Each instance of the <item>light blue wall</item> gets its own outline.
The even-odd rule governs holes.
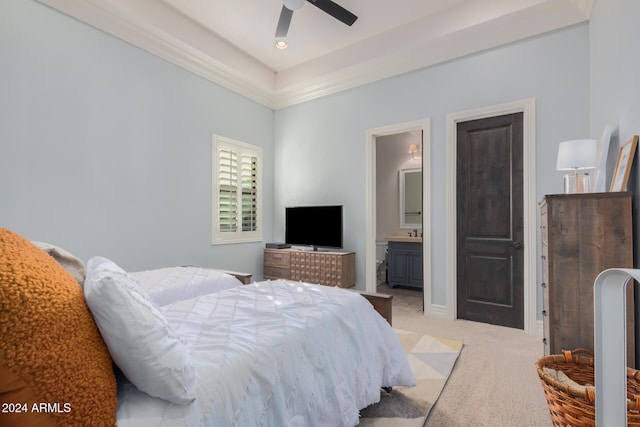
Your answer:
[[[366,129],[431,117],[431,146],[427,169],[431,172],[433,281],[432,302],[445,305],[445,190],[446,114],[528,98],[536,98],[536,175],[538,200],[545,194],[562,192],[562,175],[554,169],[558,142],[589,134],[589,63],[588,24],[574,26],[451,61],[277,111],[275,115],[275,165],[274,238],[282,238],[284,227],[283,212],[286,205],[322,203],[342,203],[345,207],[345,248],[357,252],[357,288],[365,288],[365,133]]]
[[[273,179],[273,111],[141,50],[32,0],[1,0],[0,5],[0,226],[11,229],[31,239],[56,243],[85,259],[97,254],[112,257],[129,270],[187,264],[205,265],[240,270],[262,276],[262,243],[211,247],[211,138],[214,133],[263,147],[264,159],[264,201],[265,241],[271,238]]]
[[[345,207],[345,247],[357,252],[357,286],[364,289],[365,217],[365,131],[370,128],[431,117],[432,151],[428,160],[432,183],[433,275],[433,303],[445,305],[444,232],[445,123],[447,114],[532,97],[537,101],[537,197],[562,191],[561,174],[554,170],[557,142],[589,133],[589,25],[582,24],[479,53],[274,112],[156,57],[31,0],[3,0],[0,7],[0,224],[33,239],[57,243],[86,259],[97,254],[113,257],[129,269],[186,264],[209,265],[248,271],[261,278],[261,243],[214,247],[210,246],[211,134],[215,133],[264,147],[264,241],[283,240],[285,205],[341,202]]]
[[[638,45],[637,24],[640,19],[640,2],[633,0],[609,0],[595,2],[590,25],[590,52],[591,82],[590,86],[591,102],[590,116],[592,137],[600,137],[605,126],[610,126],[614,129],[608,159],[608,173],[609,183],[615,165],[620,144],[626,142],[631,136],[640,134],[640,49]],[[637,191],[640,187],[640,170],[637,166],[639,157],[637,153],[629,183],[629,188],[634,194],[635,268],[640,267],[640,247],[638,211],[640,196]]]

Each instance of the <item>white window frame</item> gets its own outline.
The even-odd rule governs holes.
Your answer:
[[[262,220],[263,216],[262,211],[262,148],[214,134],[212,138],[212,245],[262,241]],[[256,226],[255,230],[242,230],[241,218],[235,231],[221,231],[220,223],[221,185],[219,177],[221,169],[220,150],[228,150],[237,154],[238,158],[245,156],[255,157],[257,161],[255,174],[256,208]],[[237,192],[237,206],[242,206],[242,195],[241,172],[237,178],[236,184]]]

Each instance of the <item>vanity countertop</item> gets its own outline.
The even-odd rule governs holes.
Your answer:
[[[423,238],[421,237],[416,237],[405,235],[407,236],[389,236],[385,239],[388,241],[405,242],[415,242],[419,243],[422,242]]]

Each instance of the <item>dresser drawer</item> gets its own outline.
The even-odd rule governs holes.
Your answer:
[[[284,279],[286,280],[291,279],[291,273],[289,268],[283,267],[279,267],[264,265],[264,269],[263,274],[266,279]]]
[[[277,249],[265,248],[264,253],[263,273],[265,279],[283,279],[331,286],[352,287],[355,283],[355,252],[304,251],[292,249]]]
[[[541,233],[541,241],[542,245],[547,246],[548,244],[548,216],[547,207],[546,203],[542,203],[540,207],[540,217],[541,227],[540,225]]]
[[[265,250],[264,253],[264,258],[265,272],[266,270],[266,266],[282,267],[289,268],[290,264],[290,253],[286,251],[281,251],[275,250],[271,251]]]

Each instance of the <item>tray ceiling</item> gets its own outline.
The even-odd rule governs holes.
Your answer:
[[[277,109],[472,53],[588,20],[594,0],[335,0],[359,17],[350,28],[308,3],[294,12],[287,38],[288,49],[275,49],[275,31],[283,2],[276,0],[38,0],[50,6],[271,108]]]

